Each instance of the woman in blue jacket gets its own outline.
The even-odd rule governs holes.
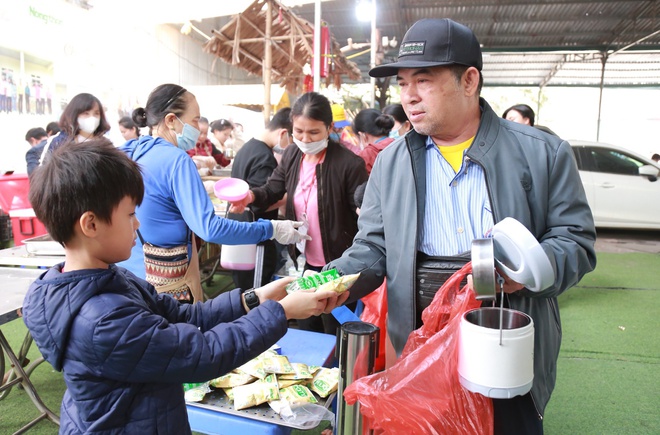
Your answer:
[[[138,127],[149,127],[149,134],[127,142],[121,148],[135,161],[139,164],[144,176],[145,192],[144,199],[136,213],[141,223],[140,233],[143,240],[157,246],[169,248],[191,242],[190,230],[205,241],[220,244],[253,244],[273,238],[283,244],[296,243],[306,237],[295,230],[301,224],[290,221],[274,221],[262,220],[252,223],[237,222],[217,216],[192,159],[185,152],[194,147],[200,133],[198,126],[200,111],[195,96],[177,84],[163,84],[154,89],[149,97],[145,108],[137,108],[131,117]],[[120,264],[141,278],[146,277],[142,244],[138,239],[129,259]]]

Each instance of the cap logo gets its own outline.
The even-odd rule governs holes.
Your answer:
[[[411,55],[423,55],[425,49],[426,41],[422,41],[420,42],[404,42],[400,47],[399,53],[399,57]]]

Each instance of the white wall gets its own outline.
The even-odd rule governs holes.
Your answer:
[[[545,88],[541,96],[541,109],[537,112],[538,88],[483,88],[482,95],[500,116],[511,105],[522,103],[530,105],[537,113],[537,123],[548,127],[565,139],[597,140],[599,88],[573,88],[551,87]],[[660,153],[660,104],[660,88],[604,88],[603,95],[599,141],[617,144],[649,157],[654,153]]]

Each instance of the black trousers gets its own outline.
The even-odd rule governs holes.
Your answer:
[[[536,410],[530,392],[523,396],[519,396],[509,399],[493,399],[494,411],[494,435],[543,435],[543,423]]]

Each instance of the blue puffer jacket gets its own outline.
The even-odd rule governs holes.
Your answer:
[[[60,434],[190,434],[182,383],[203,382],[223,374],[255,357],[273,344],[286,333],[287,322],[282,305],[268,300],[246,315],[241,303],[239,289],[225,293],[210,301],[193,305],[181,305],[169,296],[157,294],[153,287],[123,268],[112,265],[107,269],[82,270],[63,273],[61,264],[50,269],[32,284],[24,302],[23,312],[24,320],[45,359],[58,371],[63,371],[67,389],[62,402]]]

